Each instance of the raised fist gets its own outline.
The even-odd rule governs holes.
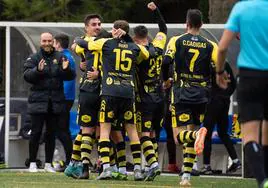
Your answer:
[[[154,2],[151,2],[147,4],[147,7],[152,11],[154,11],[157,7]]]

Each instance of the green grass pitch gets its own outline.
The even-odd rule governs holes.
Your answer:
[[[92,188],[118,188],[122,187],[135,188],[139,188],[143,187],[148,188],[160,188],[175,187],[179,187],[179,176],[167,176],[163,175],[156,177],[155,182],[139,182],[133,181],[133,177],[129,176],[129,181],[123,181],[109,180],[99,181],[95,180],[97,174],[91,174],[90,180],[76,180],[66,176],[62,173],[58,173],[54,174],[50,173],[38,173],[16,172],[0,172],[0,188]],[[252,188],[257,187],[255,180],[251,179],[224,178],[208,177],[192,177],[191,184],[192,182],[192,187],[201,188]]]

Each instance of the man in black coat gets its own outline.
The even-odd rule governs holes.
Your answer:
[[[236,81],[231,68],[229,64],[226,61],[225,67],[225,71],[228,73],[230,81],[226,90],[219,87],[216,83],[216,72],[213,76],[212,83],[211,97],[210,101],[207,106],[207,109],[204,120],[204,125],[207,129],[207,134],[205,140],[205,145],[203,155],[203,159],[204,167],[200,173],[207,175],[212,174],[212,170],[210,165],[211,149],[212,142],[211,138],[214,128],[215,124],[217,124],[217,131],[219,136],[221,140],[225,146],[232,160],[232,165],[228,168],[228,172],[233,172],[242,167],[241,165],[229,134],[228,133],[228,114],[230,103],[230,97],[236,89]]]
[[[31,116],[32,126],[32,130],[29,145],[30,166],[29,169],[30,172],[37,172],[36,159],[39,145],[39,141],[44,123],[46,122],[45,147],[46,158],[44,169],[49,172],[55,172],[51,165],[53,157],[55,145],[55,129],[58,124],[59,115],[64,111],[64,103],[63,80],[72,80],[75,76],[75,72],[70,67],[66,57],[64,57],[61,53],[56,51],[53,47],[53,37],[51,33],[46,32],[41,34],[40,41],[40,50],[29,57],[24,65],[24,79],[32,85],[30,91],[28,102],[28,112]]]

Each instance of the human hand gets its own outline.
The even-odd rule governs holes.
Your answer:
[[[147,4],[148,10],[149,8],[152,12],[153,11],[157,9],[157,7],[154,2],[151,2]]]
[[[87,62],[83,61],[81,62],[80,63],[80,68],[82,71],[86,71],[86,63]]]
[[[170,78],[166,81],[164,81],[162,86],[164,90],[165,90],[171,87],[173,80],[174,79]]]
[[[74,43],[71,45],[71,50],[74,51],[75,51],[75,49],[77,45],[78,44]]]
[[[65,70],[68,68],[69,64],[69,63],[68,59],[64,58],[62,58],[62,69]]]
[[[118,29],[116,29],[113,35],[113,38],[120,38],[125,35],[126,35],[126,32],[120,28]]]
[[[99,75],[99,71],[96,69],[98,68],[92,67],[93,71],[88,71],[87,73],[87,77],[89,80],[93,80],[97,79]]]
[[[230,75],[228,75],[226,71],[221,74],[216,74],[216,81],[219,87],[223,89],[227,89],[228,85],[228,84],[230,81]]]
[[[39,63],[38,64],[38,71],[43,71],[44,67],[46,64],[44,59],[41,59]]]

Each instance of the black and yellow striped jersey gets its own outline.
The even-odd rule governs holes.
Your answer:
[[[132,42],[127,42],[122,39],[98,39],[100,40],[92,41],[88,42],[88,50],[97,51],[101,53],[101,74],[102,78],[101,91],[101,95],[120,97],[126,98],[130,98],[134,99],[134,79],[136,64],[140,63],[143,60],[149,58],[149,53],[145,47],[137,45]]]
[[[217,44],[199,35],[194,35],[187,33],[182,35],[173,37],[170,40],[168,44],[167,49],[165,56],[169,56],[174,63],[174,91],[175,97],[173,102],[198,103],[206,103],[208,100],[208,89],[211,85],[211,81],[212,71],[211,62],[216,64],[217,58]]]
[[[92,71],[92,67],[94,67],[99,70],[100,64],[100,52],[96,51],[89,50],[81,47],[78,45],[76,45],[75,52],[77,55],[85,57],[86,63],[86,71],[85,71],[80,79],[80,90],[88,92],[100,92],[100,79],[91,80],[87,79],[87,71]],[[95,37],[90,37],[86,36],[82,38],[86,41],[91,42],[95,40]]]
[[[161,67],[163,59],[163,51],[165,47],[166,42],[167,38],[165,33],[159,32],[155,37],[153,41],[146,46],[145,46],[149,53],[150,54],[149,59],[145,60],[142,61],[137,67],[137,75],[138,79],[137,84],[138,94],[141,101],[148,102],[159,102],[163,100],[163,95],[161,91],[161,84],[160,77]]]

